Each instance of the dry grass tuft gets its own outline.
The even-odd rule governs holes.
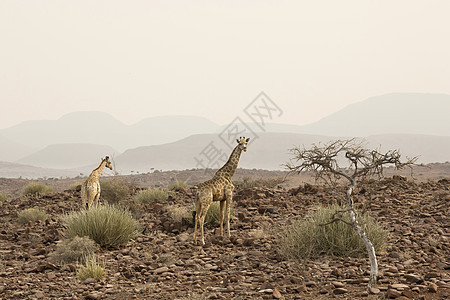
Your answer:
[[[66,227],[66,235],[68,238],[72,238],[76,236],[88,236],[102,247],[107,248],[115,248],[126,244],[131,239],[139,235],[141,229],[139,223],[134,219],[129,211],[107,204],[109,205],[101,205],[93,207],[88,210],[82,210],[78,212],[73,212],[65,217]]]
[[[93,255],[98,248],[98,245],[92,240],[86,236],[82,237],[76,236],[71,239],[66,239],[61,242],[58,246],[55,252],[51,254],[50,259],[52,262],[59,263],[69,263],[76,262],[85,263],[85,258]]]
[[[287,257],[300,260],[306,258],[327,255],[358,257],[367,255],[367,250],[364,244],[358,235],[351,226],[340,221],[335,222],[322,226],[331,221],[335,212],[344,208],[337,205],[328,207],[319,207],[318,210],[299,220],[295,221],[282,232],[279,239],[279,249],[280,253]],[[372,243],[376,252],[382,251],[386,246],[388,239],[388,232],[378,223],[374,219],[367,215],[357,218],[361,226],[365,231]],[[342,214],[345,221],[349,222],[350,220],[346,212]]]
[[[106,271],[100,264],[99,265],[95,256],[91,256],[91,257],[85,259],[85,265],[80,267],[76,272],[76,276],[80,281],[84,281],[89,278],[92,278],[98,281],[102,280],[106,275]]]
[[[30,183],[24,187],[23,191],[23,195],[34,194],[38,194],[36,193],[42,194],[51,193],[54,191],[52,187],[43,184],[37,183]]]
[[[18,213],[18,222],[21,224],[25,224],[29,222],[43,221],[47,220],[48,216],[45,212],[39,209],[35,208],[28,208]]]

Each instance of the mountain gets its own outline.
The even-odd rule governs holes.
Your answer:
[[[219,168],[228,157],[235,144],[225,145],[216,134],[204,134],[202,135],[194,135],[176,142],[167,144],[143,147],[127,150],[116,158],[117,171],[123,175],[132,172],[149,172],[154,169],[171,170],[176,170],[208,167]],[[335,137],[289,133],[260,133],[258,138],[251,140],[247,152],[242,154],[239,167],[274,170],[282,169],[282,165],[289,161],[292,155],[288,150],[296,146],[303,146],[308,147],[315,143],[325,143],[336,139]],[[399,149],[403,157],[419,156],[419,163],[443,162],[450,161],[450,137],[415,135],[377,135],[365,138],[368,148],[379,148],[383,151],[394,149]],[[219,164],[209,164],[217,160],[208,160],[215,155],[226,157]],[[214,151],[219,148],[220,154]]]
[[[29,155],[35,151],[37,150],[33,148],[22,144],[0,135],[0,161],[14,161],[22,157]]]
[[[93,111],[89,112],[78,112],[67,114],[57,120],[49,120],[27,121],[12,127],[0,130],[0,134],[15,143],[19,143],[31,148],[42,149],[50,145],[56,144],[81,143],[107,145],[120,151],[145,145],[161,144],[175,141],[193,134],[215,132],[219,126],[203,117],[187,116],[171,116],[147,118],[133,125],[125,125],[110,115],[105,113]],[[0,146],[3,145],[0,139]]]
[[[118,152],[109,146],[89,144],[57,144],[48,146],[41,150],[19,160],[16,162],[21,164],[32,165],[38,167],[58,169],[70,169],[93,164],[100,162],[102,157],[109,156],[114,157]]]
[[[408,93],[394,93],[370,98],[364,101],[352,104],[339,111],[312,124],[303,126],[302,133],[319,134],[331,136],[357,136],[362,137],[381,134],[416,134],[450,136],[450,124],[449,120],[450,110],[450,95],[444,94]]]
[[[32,166],[14,163],[0,161],[0,178],[21,178],[34,179],[47,177],[52,178],[68,177],[72,178],[80,175],[76,171],[70,170],[59,170],[43,168]]]

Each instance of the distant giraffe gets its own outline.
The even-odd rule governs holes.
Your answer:
[[[109,169],[113,170],[109,156],[106,156],[101,162],[99,166],[91,172],[90,176],[87,179],[81,186],[81,196],[82,202],[88,210],[93,204],[95,201],[95,205],[98,205],[101,190],[100,186],[99,179],[102,174],[105,167],[109,168]]]
[[[236,140],[238,144],[234,149],[225,165],[216,172],[213,178],[198,185],[197,193],[195,202],[196,210],[194,232],[194,243],[197,243],[197,228],[198,222],[200,222],[201,240],[203,246],[205,244],[204,237],[204,223],[207,211],[213,201],[220,201],[220,235],[223,236],[223,229],[224,209],[226,204],[227,234],[230,239],[230,211],[232,200],[232,195],[234,188],[231,180],[237,167],[242,151],[246,152],[249,138],[242,137]]]

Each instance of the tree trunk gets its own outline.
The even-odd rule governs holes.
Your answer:
[[[355,212],[353,206],[353,202],[352,193],[353,189],[356,185],[354,180],[351,180],[351,184],[347,190],[347,199],[346,204],[347,208],[351,221],[353,227],[360,237],[364,243],[367,249],[369,257],[371,269],[370,274],[368,285],[368,289],[369,289],[376,284],[377,277],[378,271],[378,267],[377,260],[374,247],[370,240],[367,236],[363,229],[362,229],[358,223]]]

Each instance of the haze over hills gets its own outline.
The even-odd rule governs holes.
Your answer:
[[[37,150],[38,149],[30,147],[9,139],[5,137],[0,135],[0,161],[7,161],[12,162],[31,154]]]
[[[83,166],[91,165],[99,162],[107,155],[114,157],[118,152],[109,146],[89,144],[83,144],[57,144],[48,146],[42,150],[36,152],[17,161],[19,163],[38,167],[58,169],[71,169]]]
[[[228,156],[231,148],[219,138],[228,125],[220,126],[203,117],[187,116],[169,116],[148,118],[131,125],[126,125],[106,113],[96,112],[76,112],[51,121],[28,121],[12,127],[0,130],[0,161],[18,162],[48,168],[73,169],[77,172],[89,173],[100,158],[106,155],[114,155],[120,172],[128,173],[132,171],[149,172],[152,168],[165,170],[172,169],[201,168],[203,164],[196,164],[195,159],[211,141],[221,149],[221,155]],[[305,125],[265,123],[264,132],[254,124],[245,124],[255,131],[239,133],[253,138],[249,148],[252,154],[243,159],[240,166],[244,168],[277,169],[290,158],[288,150],[294,145],[324,142],[341,137],[367,137],[370,147],[380,147],[384,149],[400,149],[403,155],[421,155],[421,163],[450,161],[449,153],[450,123],[447,118],[450,113],[450,95],[432,94],[394,93],[371,98],[351,105],[313,124]]]
[[[370,98],[360,102],[352,104],[339,111],[312,124],[303,126],[301,130],[305,133],[314,134],[320,134],[332,136],[357,136],[361,137],[380,134],[413,134],[436,135],[446,136],[450,135],[450,124],[449,120],[450,112],[450,95],[444,94],[406,93],[394,93]]]
[[[75,177],[80,175],[78,171],[74,170],[49,169],[15,163],[5,162],[0,162],[0,178],[23,178],[32,179],[48,177],[50,178],[71,177]]]
[[[224,161],[217,164],[209,164],[208,155],[201,154],[210,143],[219,146],[223,146],[223,142],[214,134],[204,134],[202,135],[195,135],[173,143],[162,145],[142,147],[126,151],[116,159],[117,170],[121,173],[140,172],[148,172],[153,169],[171,170],[210,167],[214,169],[222,165]],[[249,146],[247,152],[242,154],[239,166],[242,168],[276,170],[281,170],[283,165],[293,157],[289,150],[295,146],[309,146],[313,143],[326,143],[337,138],[324,136],[289,133],[262,133]],[[379,135],[366,137],[367,146],[371,148],[382,148],[380,150],[399,149],[402,156],[414,157],[420,155],[419,162],[425,163],[450,161],[450,137],[414,135]],[[221,148],[221,153],[225,154],[225,162],[232,150],[226,148]],[[197,162],[201,161],[202,165]]]
[[[88,144],[107,145],[122,152],[127,149],[145,145],[161,144],[177,140],[192,134],[215,132],[220,126],[202,117],[190,116],[167,116],[147,118],[133,125],[126,125],[106,113],[105,112],[76,112],[65,115],[57,120],[49,120],[27,121],[12,127],[0,130],[0,134],[12,141],[37,149],[42,149],[53,144],[84,143]],[[1,156],[0,160],[6,160]]]

